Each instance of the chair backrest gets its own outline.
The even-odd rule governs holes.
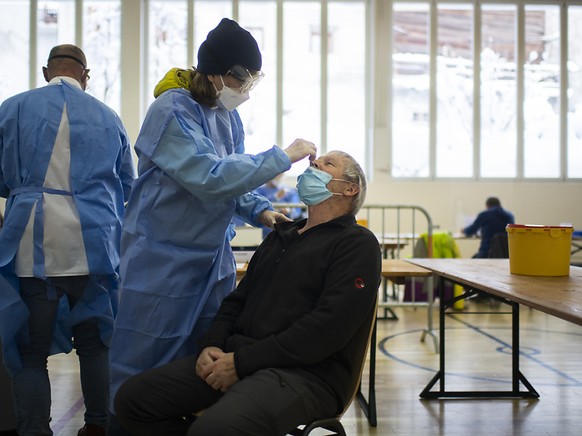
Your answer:
[[[494,234],[491,239],[490,246],[488,254],[488,258],[509,258],[508,237],[506,232]]]
[[[345,413],[350,406],[359,391],[359,387],[369,348],[373,332],[376,325],[376,320],[378,308],[378,297],[376,299],[371,319],[367,322],[363,323],[358,332],[359,334],[361,330],[365,330],[368,332],[367,339],[361,351],[359,368],[352,375],[351,381],[350,379],[352,396],[345,406],[343,411],[338,416],[338,420]]]
[[[348,409],[359,391],[360,382],[364,367],[373,332],[376,325],[376,320],[378,308],[378,299],[376,298],[372,316],[364,322],[357,333],[359,335],[364,330],[368,332],[367,339],[360,351],[359,367],[352,375],[350,389],[351,387],[352,396],[345,406],[341,413],[333,417],[318,419],[307,424],[302,428],[298,427],[289,433],[289,435],[296,436],[306,436],[316,429],[325,429],[333,432],[334,435],[345,436],[346,434],[340,420],[343,415]]]

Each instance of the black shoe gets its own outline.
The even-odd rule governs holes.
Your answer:
[[[106,430],[105,428],[90,424],[85,424],[85,426],[78,431],[77,436],[106,436]]]

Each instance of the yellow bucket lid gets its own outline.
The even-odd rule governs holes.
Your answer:
[[[548,232],[553,237],[558,237],[564,233],[572,233],[574,229],[572,226],[554,226],[542,225],[520,224],[508,224],[506,227],[506,231],[509,233],[513,232],[520,233],[528,232],[535,233],[539,233]]]

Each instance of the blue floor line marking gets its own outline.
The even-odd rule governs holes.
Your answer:
[[[54,434],[58,435],[63,429],[74,417],[84,406],[84,401],[82,395],[69,409],[55,424],[51,426]]]
[[[427,367],[402,359],[391,353],[386,349],[386,344],[389,340],[398,336],[420,332],[424,332],[424,329],[417,329],[388,336],[378,342],[378,348],[384,355],[390,359],[411,367],[431,372],[436,374],[438,370],[433,368]],[[560,371],[556,370],[548,365],[544,364],[538,359],[531,359],[533,360],[558,374],[562,375],[567,379],[572,381],[574,383],[553,383],[549,384],[541,382],[536,382],[536,385],[541,386],[554,386],[558,387],[567,386],[582,386],[582,383]],[[492,382],[507,384],[511,384],[512,380],[505,380],[493,379],[489,377],[470,376],[470,375],[446,371],[446,375],[469,379]],[[532,329],[532,331],[543,331],[546,333],[565,333],[563,332],[555,332],[546,330]],[[491,337],[491,335],[485,333],[477,328],[475,330],[488,336]],[[504,342],[492,337],[494,340],[507,346]],[[459,329],[461,328],[446,328],[446,330],[452,330]],[[530,329],[520,329],[520,331],[530,331]],[[508,329],[503,327],[497,327],[496,329]]]
[[[557,369],[535,357],[531,355],[519,351],[520,358],[524,357],[530,360],[535,362],[543,367],[549,371],[554,373],[572,382],[577,385],[582,385],[582,382]],[[485,336],[502,345],[507,349],[512,350],[511,344],[507,343],[496,337],[482,330],[482,329],[467,322],[459,319],[456,316],[452,315],[451,318],[458,322],[479,333]],[[527,331],[527,329],[521,329],[520,327],[520,332],[524,330]]]

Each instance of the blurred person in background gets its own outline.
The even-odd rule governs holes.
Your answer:
[[[473,223],[460,231],[467,236],[471,236],[480,234],[481,240],[478,251],[472,258],[488,258],[492,238],[497,234],[505,233],[507,224],[515,224],[514,214],[502,208],[499,198],[495,197],[488,197],[485,204],[486,209],[480,213],[478,215]]]
[[[300,203],[297,189],[283,184],[283,178],[284,174],[282,173],[277,176],[255,190],[254,192],[265,197],[273,203]],[[305,214],[302,208],[284,207],[276,210],[292,220],[296,220],[302,218]],[[262,233],[263,238],[273,230],[268,227],[264,227]]]

